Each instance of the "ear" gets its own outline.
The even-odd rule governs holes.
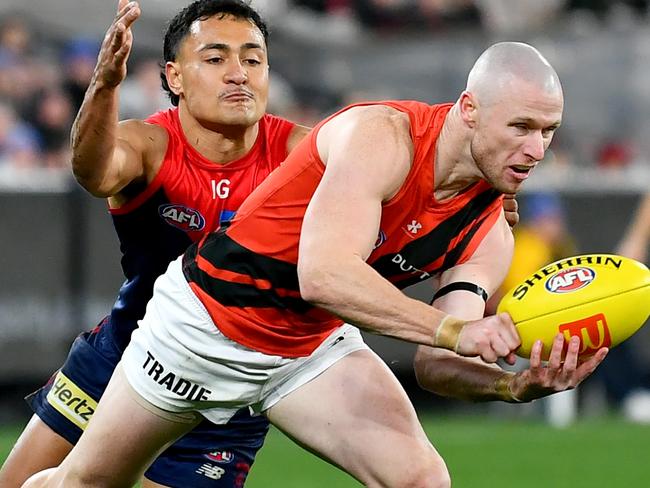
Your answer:
[[[182,92],[182,75],[180,71],[180,67],[178,63],[169,61],[165,65],[165,72],[168,84],[171,91],[176,95],[180,96]]]
[[[478,105],[475,96],[469,91],[466,90],[461,93],[459,100],[459,103],[461,119],[471,128],[475,128],[478,118]]]

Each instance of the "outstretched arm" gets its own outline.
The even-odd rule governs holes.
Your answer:
[[[93,76],[80,109],[73,125],[71,134],[72,164],[74,175],[82,186],[93,195],[101,197],[113,196],[132,181],[143,176],[145,172],[144,165],[149,152],[151,138],[144,136],[148,129],[142,121],[131,121],[118,125],[118,93],[120,84],[126,76],[126,63],[131,50],[132,40],[131,26],[140,15],[140,8],[136,2],[130,3],[126,0],[119,0],[117,14],[106,34],[102,44]]]
[[[448,350],[420,346],[415,355],[414,366],[417,380],[421,387],[440,395],[475,401],[501,400],[508,402],[530,401],[557,392],[573,388],[590,375],[606,355],[608,349],[602,349],[590,359],[581,363],[578,359],[580,341],[574,337],[570,343],[565,357],[563,357],[564,339],[562,335],[557,336],[547,365],[542,362],[542,344],[538,341],[532,349],[529,368],[517,373],[508,372],[493,364],[488,364],[479,358],[462,357]],[[440,286],[459,281],[469,281],[482,287],[490,293],[494,292],[508,270],[512,252],[512,237],[504,219],[495,225],[469,262],[451,269],[442,276]],[[433,304],[440,309],[468,320],[476,319],[483,316],[485,304],[480,296],[466,291],[454,291],[436,300]]]

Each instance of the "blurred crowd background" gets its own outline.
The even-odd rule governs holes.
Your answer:
[[[645,0],[252,0],[271,26],[270,54],[272,83],[269,111],[309,126],[346,103],[371,99],[412,98],[433,103],[454,100],[464,87],[466,74],[474,59],[488,45],[499,40],[521,40],[535,45],[555,66],[565,87],[565,119],[543,165],[537,170],[520,199],[523,220],[521,233],[551,229],[543,260],[577,252],[614,252],[641,194],[650,191],[650,7]],[[69,131],[92,74],[103,33],[113,18],[116,2],[95,0],[44,2],[40,0],[1,0],[0,5],[0,217],[3,222],[0,256],[4,277],[0,282],[0,352],[3,358],[0,385],[11,388],[41,380],[59,364],[75,333],[90,327],[108,311],[120,282],[119,255],[104,203],[82,194],[69,172]],[[177,0],[141,0],[142,16],[134,28],[134,48],[129,63],[129,74],[120,91],[121,118],[141,118],[170,105],[160,88],[159,69],[165,24],[180,8]],[[623,358],[623,376],[631,370],[647,384],[648,336],[640,334],[633,349],[634,367]],[[410,349],[376,340],[376,348],[398,373],[410,370]],[[619,402],[625,395],[605,389],[591,404],[613,396]],[[546,217],[545,224],[525,225]]]
[[[620,169],[643,164],[650,149],[650,90],[650,29],[647,0],[407,0],[260,0],[252,2],[267,18],[272,29],[271,58],[274,85],[270,110],[310,125],[343,104],[362,99],[415,98],[428,101],[451,100],[462,86],[469,63],[489,42],[500,39],[521,39],[535,44],[557,68],[568,94],[565,124],[554,143],[553,158],[556,164]],[[76,2],[65,0],[48,5],[42,2],[4,0],[0,9],[0,167],[27,168],[68,168],[68,132],[92,73],[102,33],[111,17],[112,2]],[[138,22],[129,78],[121,92],[123,118],[142,117],[168,104],[159,87],[158,70],[164,22],[175,12],[178,2],[167,0],[143,0],[143,18]]]

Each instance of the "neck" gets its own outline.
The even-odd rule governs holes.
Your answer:
[[[193,117],[188,111],[186,106],[181,102],[179,106],[179,117],[182,130],[189,144],[202,156],[216,164],[225,164],[240,158],[247,154],[255,143],[260,128],[258,122],[251,126],[237,126],[214,124],[209,126]]]
[[[436,153],[434,165],[434,196],[438,201],[451,198],[464,191],[481,179],[481,172],[477,167],[471,153],[471,132],[461,118],[458,104],[455,104],[448,113],[444,123],[436,145]]]

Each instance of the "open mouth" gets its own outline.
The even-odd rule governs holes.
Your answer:
[[[513,166],[511,166],[511,169],[516,173],[522,175],[527,175],[533,168],[533,166],[517,165]]]
[[[530,174],[534,167],[535,166],[521,165],[514,165],[509,167],[511,177],[520,182],[522,182],[528,178]]]

